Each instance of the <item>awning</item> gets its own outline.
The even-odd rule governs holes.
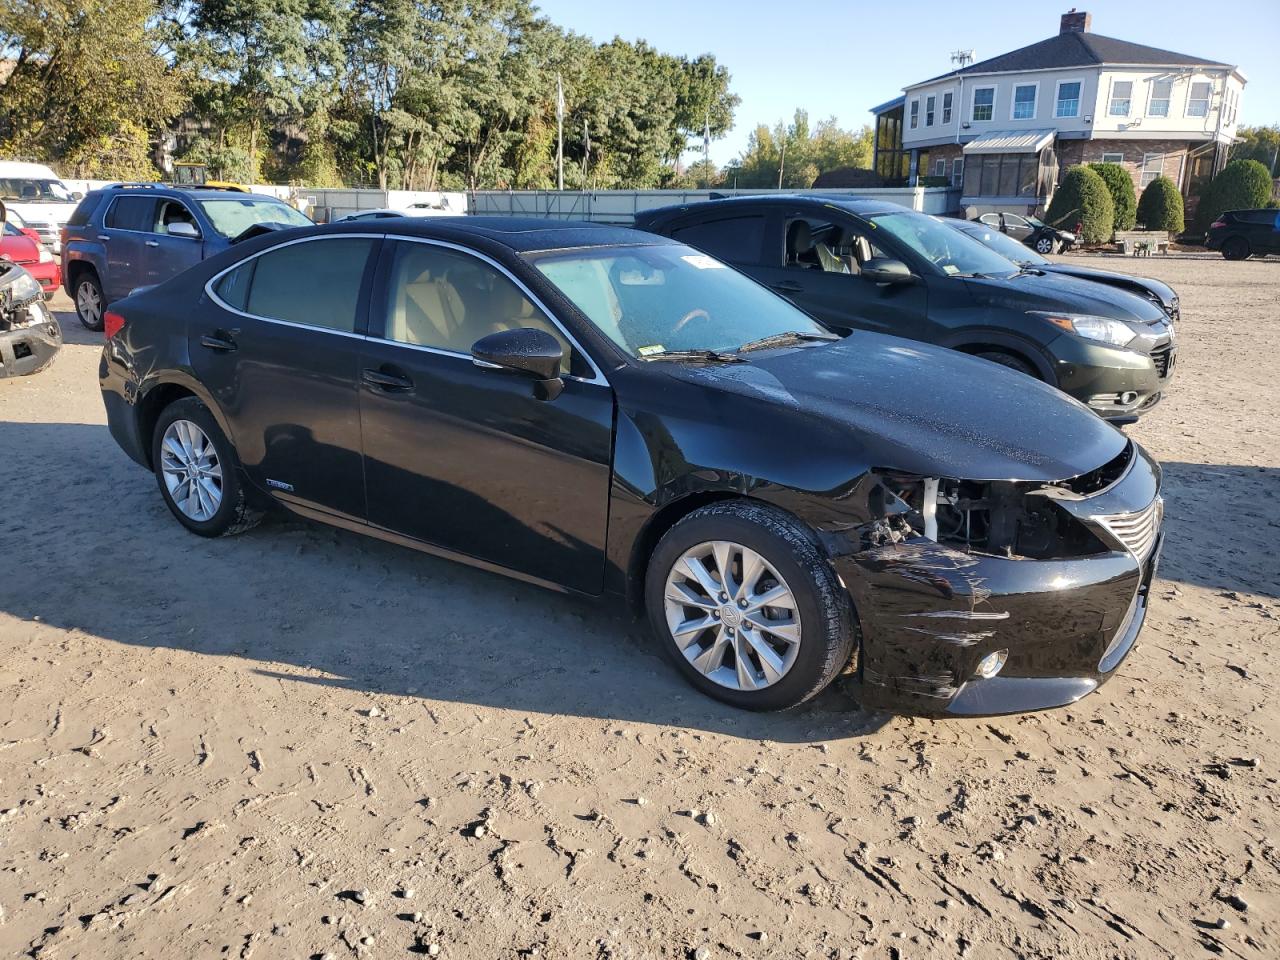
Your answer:
[[[1043,130],[995,131],[987,133],[964,145],[962,153],[967,154],[1037,153],[1053,142],[1056,130]]]

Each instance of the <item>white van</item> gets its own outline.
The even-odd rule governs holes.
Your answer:
[[[17,212],[28,227],[38,234],[42,242],[55,254],[60,253],[61,231],[82,197],[80,193],[73,193],[49,167],[42,164],[0,160],[0,199],[8,209]]]

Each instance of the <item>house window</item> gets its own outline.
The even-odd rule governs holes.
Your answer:
[[[1123,164],[1124,160],[1124,154],[1121,152],[1117,153],[1102,153],[1101,162],[1104,163]]]
[[[1147,114],[1153,117],[1168,117],[1173,80],[1168,79],[1156,80],[1151,83],[1151,94]]]
[[[939,177],[946,177],[946,159],[936,159],[934,166],[934,176]]]
[[[1012,119],[1032,119],[1035,115],[1038,84],[1023,84],[1015,86],[1012,110]]]
[[[1133,82],[1127,81],[1113,80],[1109,109],[1109,115],[1127,117],[1130,112]]]
[[[1081,89],[1082,85],[1080,81],[1059,81],[1057,88],[1055,118],[1073,118],[1079,116]]]
[[[941,123],[945,125],[950,123],[952,118],[952,111],[953,95],[950,91],[943,94],[942,107],[942,112]]]
[[[994,112],[995,87],[976,87],[974,91],[971,118],[973,122],[983,122],[992,120]]]
[[[958,157],[952,160],[952,170],[951,179],[953,187],[962,187],[963,179],[964,161],[962,157]]]
[[[1186,114],[1190,117],[1207,117],[1209,110],[1209,106],[1212,88],[1212,83],[1205,81],[1198,81],[1191,84]]]
[[[936,100],[936,96],[931,95],[926,98],[925,117],[925,127],[934,126]]]
[[[910,106],[910,110],[909,129],[917,129],[919,125],[919,100],[912,100]]]
[[[1161,175],[1163,168],[1163,154],[1144,154],[1141,175],[1140,185],[1143,189],[1150,184],[1156,178]]]

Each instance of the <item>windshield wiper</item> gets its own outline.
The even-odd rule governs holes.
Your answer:
[[[706,349],[692,349],[667,351],[639,357],[644,362],[667,361],[676,361],[718,363],[744,363],[749,361],[735,354]]]
[[[789,345],[807,341],[831,341],[841,339],[837,336],[832,334],[812,332],[789,331],[752,340],[736,349],[738,353]]]

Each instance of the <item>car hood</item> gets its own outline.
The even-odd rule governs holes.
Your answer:
[[[1062,312],[1106,317],[1131,323],[1150,324],[1167,320],[1166,312],[1146,298],[1119,288],[1057,272],[1043,275],[1026,272],[1008,279],[978,277],[965,279],[976,296],[992,306],[1033,310],[1057,310]]]
[[[1068,263],[1052,263],[1035,268],[1047,272],[1110,285],[1143,296],[1154,296],[1168,310],[1172,310],[1179,298],[1171,287],[1159,280],[1081,266]]]
[[[806,421],[818,418],[848,437],[851,449],[870,465],[922,475],[974,480],[1018,480],[1045,483],[1069,479],[1102,466],[1123,451],[1127,438],[1084,406],[1044,383],[989,362],[926,344],[859,331],[836,343],[751,354],[749,363],[699,366],[673,363],[654,364],[673,377],[716,391],[706,405],[708,416],[718,416],[728,428],[750,423],[754,415],[739,400],[755,400],[770,406],[782,421],[769,429],[804,430]]]

